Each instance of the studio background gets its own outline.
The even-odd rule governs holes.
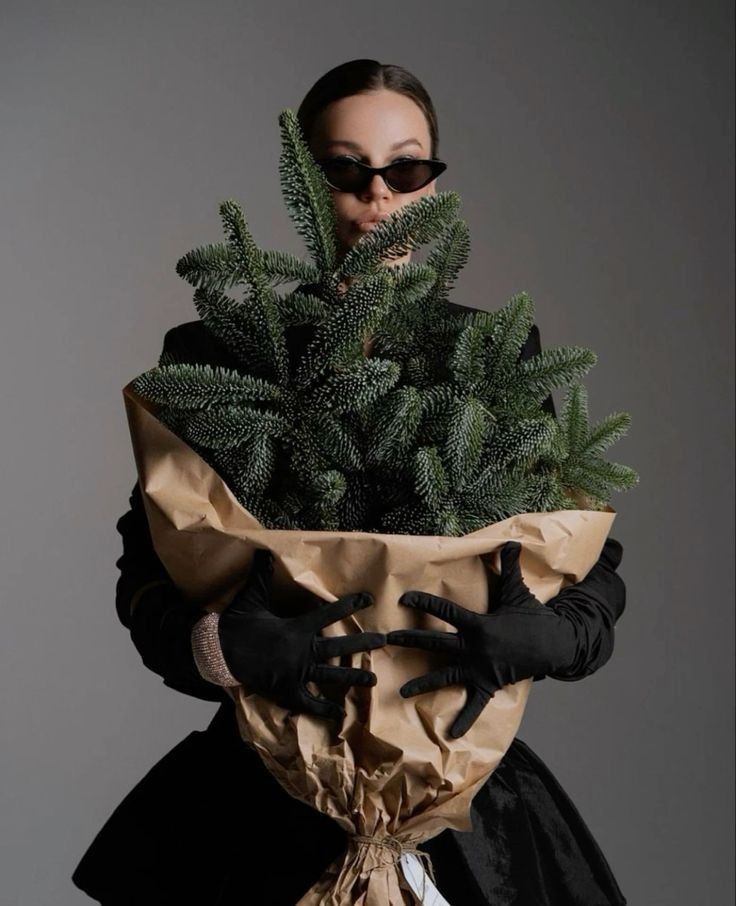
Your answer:
[[[280,198],[278,112],[297,106],[314,80],[338,63],[363,56],[401,65],[418,75],[436,103],[441,157],[449,163],[436,188],[459,191],[473,246],[452,298],[466,305],[494,310],[521,289],[533,296],[543,347],[573,343],[594,349],[600,359],[586,378],[592,422],[620,409],[632,413],[631,431],[609,454],[640,471],[640,486],[613,499],[628,594],[612,661],[586,681],[535,684],[519,734],[551,768],[589,824],[631,906],[716,906],[733,902],[733,136],[733,9],[728,2],[599,2],[374,2],[370,4],[271,2],[5,2],[0,5],[0,361],[2,464],[0,685],[3,703],[0,900],[3,906],[83,906],[91,901],[73,886],[69,876],[103,822],[136,782],[189,731],[204,728],[217,707],[173,692],[143,666],[113,607],[121,540],[115,529],[136,478],[121,389],[130,379],[156,363],[167,328],[196,318],[191,289],[173,270],[185,251],[222,238],[218,206],[227,197],[240,201],[259,245],[306,254]]]

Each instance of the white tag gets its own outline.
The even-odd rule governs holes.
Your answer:
[[[423,861],[412,853],[402,853],[400,862],[406,881],[422,906],[451,906],[438,890],[428,873],[425,871]]]

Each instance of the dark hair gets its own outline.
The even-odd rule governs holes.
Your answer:
[[[310,144],[313,127],[318,116],[329,104],[339,99],[383,88],[397,92],[413,100],[424,113],[428,124],[431,142],[430,157],[437,158],[439,150],[439,139],[436,112],[430,96],[417,78],[407,70],[397,65],[383,64],[371,59],[356,59],[337,66],[325,73],[309,90],[299,106],[297,117],[307,143]]]

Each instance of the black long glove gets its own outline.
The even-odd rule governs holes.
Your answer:
[[[521,546],[518,542],[507,542],[501,550],[501,581],[490,596],[492,608],[487,614],[478,614],[444,598],[416,591],[407,592],[399,598],[400,603],[429,613],[457,627],[458,633],[421,630],[396,630],[387,634],[387,643],[436,651],[445,651],[453,655],[453,663],[407,682],[400,690],[403,698],[454,684],[465,685],[468,693],[466,703],[449,730],[453,739],[464,735],[499,688],[526,678],[550,675],[565,679],[577,679],[588,674],[590,662],[605,655],[601,650],[590,651],[594,635],[590,631],[588,614],[579,607],[581,600],[590,603],[590,591],[581,587],[583,583],[567,587],[545,605],[532,595],[522,578],[519,565]],[[610,571],[611,565],[620,562],[622,547],[611,538],[612,543],[591,572],[589,586],[601,581],[600,575],[591,575],[597,567]],[[598,640],[611,639],[616,615],[609,615],[610,622],[604,618],[608,632],[597,636]],[[596,600],[594,591],[593,602],[599,616],[607,613],[605,599]]]
[[[231,673],[250,691],[258,693],[295,713],[302,712],[342,722],[345,712],[337,703],[314,695],[305,687],[308,681],[367,686],[376,685],[376,674],[367,670],[323,664],[329,658],[383,647],[386,643],[386,634],[373,632],[363,632],[335,637],[323,637],[318,634],[325,626],[371,605],[374,598],[368,593],[351,593],[299,616],[281,617],[273,613],[271,607],[271,587],[273,560],[270,550],[257,549],[247,583],[219,617],[218,630],[223,657]]]

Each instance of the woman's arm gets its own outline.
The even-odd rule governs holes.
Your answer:
[[[123,553],[116,563],[120,572],[116,589],[116,607],[119,619],[130,631],[132,640],[145,665],[163,679],[165,685],[197,698],[213,701],[230,700],[223,687],[209,682],[202,677],[195,663],[191,643],[191,632],[195,623],[206,611],[194,605],[179,592],[154,549],[140,487],[137,482],[130,496],[130,509],[118,520],[117,531],[122,535]],[[171,361],[231,364],[226,351],[206,329],[200,320],[173,327],[165,335],[162,355],[166,354]]]
[[[115,563],[120,572],[116,588],[116,607],[119,619],[130,632],[132,640],[146,667],[162,677],[164,684],[183,693],[208,701],[222,701],[229,698],[223,688],[203,679],[194,660],[191,644],[191,634],[194,624],[206,611],[184,599],[172,581],[154,549],[139,485],[137,482],[130,496],[130,509],[119,519],[116,527],[123,540],[123,554]]]
[[[572,666],[566,671],[546,674],[562,681],[576,681],[590,675],[606,663],[612,655],[614,644],[614,625],[625,609],[626,599],[626,589],[623,581],[616,571],[623,554],[622,544],[609,536],[605,543],[599,559],[583,580],[562,590],[557,597],[553,606],[557,609],[564,610],[576,627],[578,640],[577,655]],[[541,352],[539,327],[533,324],[519,358],[523,360]],[[552,397],[548,396],[542,407],[556,418],[556,413]],[[534,676],[535,680],[545,679],[541,676]]]
[[[616,571],[623,554],[622,545],[610,536],[605,543],[599,559],[582,581],[562,589],[550,605],[558,612],[564,612],[575,626],[578,640],[577,654],[571,667],[548,675],[562,681],[577,681],[592,674],[607,662],[613,653],[615,624],[625,610],[626,600],[626,589],[623,581]]]

